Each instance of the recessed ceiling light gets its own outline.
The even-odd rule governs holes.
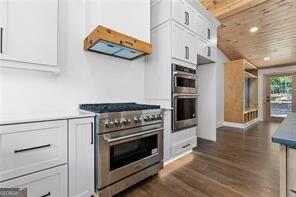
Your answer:
[[[266,61],[270,60],[270,57],[264,57],[265,62]]]
[[[254,32],[258,31],[258,27],[252,27],[251,29],[250,27],[250,32],[254,33]]]

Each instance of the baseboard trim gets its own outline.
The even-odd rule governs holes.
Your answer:
[[[243,124],[239,123],[229,122],[224,122],[223,125],[226,126],[231,127],[240,128],[244,129],[249,127],[256,123],[257,121],[258,123],[258,119],[253,119],[255,120],[252,120],[248,122]]]
[[[218,121],[216,124],[216,128],[219,128],[223,126],[223,121]]]
[[[189,150],[191,151],[188,151],[171,159],[167,161],[164,162],[164,166],[165,166],[174,161],[186,155],[191,153],[193,150]]]

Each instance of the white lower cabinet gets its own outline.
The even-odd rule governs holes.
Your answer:
[[[75,119],[69,120],[69,197],[89,197],[95,193],[94,180],[94,139],[95,135],[94,126],[94,118],[83,118],[81,119]]]
[[[15,179],[0,183],[0,188],[27,188],[27,196],[30,197],[40,197],[44,196],[60,197],[64,197],[68,196],[67,191],[67,165],[64,165],[50,169],[38,172],[25,176],[20,177]]]
[[[196,127],[192,127],[194,128],[191,128],[176,132],[172,134],[172,157],[174,158],[183,154],[191,150],[195,147],[197,146],[197,140],[196,131]]]
[[[7,187],[7,188],[16,187],[27,188],[28,197],[44,197],[48,196],[57,197],[86,197],[95,196],[94,175],[94,148],[95,130],[93,117],[84,117],[82,118],[26,123],[0,126],[0,188]]]
[[[0,127],[0,181],[3,181],[27,174],[46,169],[55,166],[65,164],[67,163],[67,145],[68,141],[67,136],[67,120],[61,120],[59,121],[54,121],[20,124],[1,126]]]
[[[172,153],[173,157],[175,157],[187,152],[191,150],[195,147],[196,147],[197,143],[197,137],[195,136],[193,137],[192,137],[188,139],[186,139],[182,141],[172,145]]]
[[[170,160],[171,156],[171,129],[172,131],[171,124],[171,116],[172,112],[170,111],[166,111],[164,114],[164,146],[164,160],[165,162]]]

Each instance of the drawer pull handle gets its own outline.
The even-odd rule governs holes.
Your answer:
[[[292,192],[296,194],[296,191],[294,190],[289,190]]]
[[[28,151],[38,149],[49,147],[52,145],[50,144],[46,144],[48,145],[44,145],[30,148],[25,149],[15,150],[14,153],[19,153]]]
[[[0,53],[3,54],[3,29],[1,26],[0,31]]]
[[[185,144],[187,145],[182,146],[182,148],[186,148],[190,146],[190,144]]]
[[[40,196],[43,197],[47,197],[51,195],[51,192],[48,192],[47,194]]]
[[[91,124],[91,144],[94,144],[94,125],[92,121]]]

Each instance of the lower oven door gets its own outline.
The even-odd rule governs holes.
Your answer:
[[[107,186],[128,176],[163,160],[163,128],[160,128],[127,135],[123,135],[118,132],[122,131],[115,132],[119,134],[114,136],[107,134],[102,134],[98,135],[97,146],[98,150],[97,151],[97,178],[96,176],[97,187],[99,190]]]
[[[197,113],[197,100],[198,96],[196,95],[176,95],[178,96],[174,96],[173,101],[174,117],[173,115],[173,132],[174,132],[187,128],[195,126],[198,124]]]

